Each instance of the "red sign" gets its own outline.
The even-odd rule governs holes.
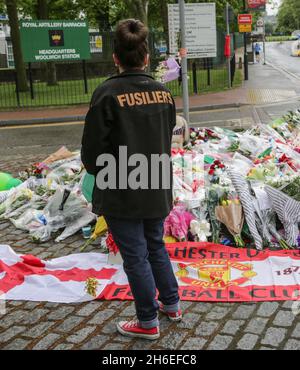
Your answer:
[[[226,35],[225,38],[225,39],[224,56],[228,58],[231,57],[231,39],[230,35]]]
[[[239,14],[238,17],[238,24],[252,24],[252,15],[250,14]]]
[[[247,0],[248,6],[249,9],[251,10],[264,11],[266,8],[266,0]]]

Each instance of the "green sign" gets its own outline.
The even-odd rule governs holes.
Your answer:
[[[87,21],[44,20],[40,21],[32,20],[21,20],[20,25],[21,39],[24,62],[37,62],[81,60],[90,59],[90,44],[88,26]]]

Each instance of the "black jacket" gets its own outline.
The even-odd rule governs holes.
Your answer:
[[[93,212],[99,215],[136,219],[163,218],[168,215],[172,207],[172,165],[164,174],[170,181],[169,189],[163,188],[161,181],[159,187],[155,189],[151,188],[151,154],[171,154],[171,143],[173,129],[176,123],[176,111],[174,101],[168,89],[163,85],[156,81],[149,75],[141,71],[128,71],[109,79],[96,89],[93,95],[90,108],[86,118],[82,142],[81,158],[88,173],[95,175],[99,183],[105,183],[107,177],[101,182],[103,171],[107,164],[103,162],[101,166],[95,166],[98,156],[105,153],[112,155],[116,160],[116,188],[100,190],[95,184],[93,195]],[[124,160],[135,154],[143,154],[148,160],[148,171],[149,177],[147,187],[139,188],[135,190],[131,188],[123,189],[119,181],[119,149],[122,145],[127,147],[127,158],[121,158]],[[139,162],[134,166],[127,168],[128,174],[135,168],[139,166]]]

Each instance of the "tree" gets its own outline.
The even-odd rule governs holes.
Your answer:
[[[5,5],[3,0],[0,0],[0,14],[4,14],[5,12]]]
[[[265,31],[266,35],[273,35],[275,32],[275,25],[273,23],[267,22],[266,21],[265,27]]]
[[[283,33],[290,34],[294,31],[300,29],[300,4],[299,0],[283,0],[283,1],[279,9],[278,16],[277,14],[278,24],[278,30]]]
[[[52,19],[74,19],[78,18],[79,14],[79,9],[77,4],[72,0],[19,0],[19,11],[25,16],[29,16],[34,19],[43,20]],[[56,66],[54,62],[49,62],[45,63],[42,63],[42,68],[48,85],[51,86],[57,85]]]
[[[144,24],[148,25],[148,16],[149,0],[132,0],[128,2],[129,8],[131,12],[133,18],[135,18],[141,20]]]
[[[45,13],[45,6],[47,7],[47,11],[49,19],[59,20],[64,19],[75,19],[79,17],[80,10],[76,1],[74,0],[46,0],[40,4],[38,0],[18,0],[18,9],[20,13],[24,16],[28,16],[36,19],[37,15],[41,11]]]
[[[86,0],[77,0],[77,4],[78,8],[82,11],[88,20],[90,25],[95,26],[101,31],[107,31],[111,30],[110,13],[110,9],[111,5],[115,5],[114,1],[106,0],[91,0],[87,2]]]
[[[26,70],[23,58],[20,35],[18,15],[17,4],[16,0],[6,0],[6,6],[7,14],[9,19],[9,23],[11,30],[11,37],[13,50],[14,60],[18,81],[19,86],[19,90],[23,92],[28,91],[28,87],[26,75]]]
[[[49,5],[47,0],[37,0],[35,8],[36,8],[36,15],[37,19],[42,20],[50,19],[49,18]],[[57,85],[57,80],[56,67],[54,62],[47,62],[46,64],[46,68],[44,69],[46,74],[47,84],[49,86],[53,86]]]

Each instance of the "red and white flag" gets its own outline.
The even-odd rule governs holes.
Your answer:
[[[171,259],[174,271],[179,283],[181,300],[202,301],[218,301],[229,302],[287,300],[300,300],[300,256],[299,251],[260,251],[249,249],[239,249],[208,243],[178,243],[166,245]],[[43,301],[67,303],[88,301],[95,299],[85,291],[86,280],[90,278],[96,278],[98,282],[97,299],[118,300],[130,300],[132,297],[126,276],[120,264],[110,264],[108,254],[94,253],[75,254],[47,261],[43,261],[31,255],[18,255],[8,246],[0,244],[0,291],[4,292],[6,300],[20,300]]]

